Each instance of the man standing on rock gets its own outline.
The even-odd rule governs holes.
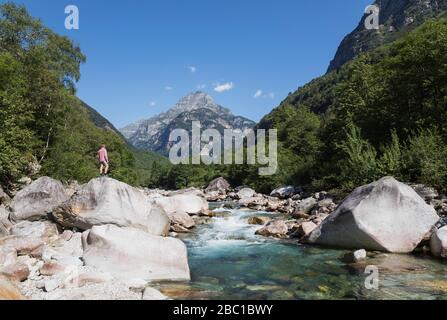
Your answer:
[[[105,145],[101,145],[101,147],[99,151],[98,152],[98,160],[100,164],[100,174],[101,176],[105,176],[108,174],[109,164],[108,153]]]

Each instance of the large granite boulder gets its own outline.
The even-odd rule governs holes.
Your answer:
[[[434,256],[443,258],[447,258],[447,226],[437,230],[433,234],[431,238],[430,245],[431,251]]]
[[[90,229],[94,226],[111,224],[122,227],[133,227],[155,235],[166,235],[169,230],[169,219],[163,209],[155,205],[151,204],[144,191],[134,188],[126,184],[113,179],[103,177],[92,180],[75,193],[69,200],[54,210],[53,215],[57,222],[66,227],[74,227],[84,230]]]
[[[284,186],[286,187],[281,187],[276,189],[272,191],[270,195],[273,197],[276,197],[281,199],[285,199],[290,198],[295,195],[296,190],[295,187],[291,186]]]
[[[195,225],[194,219],[188,214],[184,212],[178,211],[176,212],[170,212],[169,211],[168,216],[172,224],[180,225],[181,226],[186,228],[189,229],[193,228]]]
[[[307,222],[303,222],[298,229],[298,233],[302,236],[304,237],[309,235],[310,234],[318,227],[314,222],[308,221]]]
[[[193,215],[194,214],[199,214],[208,210],[208,205],[207,201],[203,198],[195,195],[189,194],[181,194],[172,196],[168,197],[162,197],[154,199],[153,200],[154,203],[162,208],[169,214],[177,212],[182,212]]]
[[[131,228],[121,228],[111,225],[96,226],[83,234],[83,259],[86,266],[94,267],[103,272],[107,272],[111,274],[116,278],[125,280],[136,279],[142,279],[147,281],[164,280],[190,280],[190,274],[187,257],[187,252],[185,244],[181,241],[173,238],[169,238],[154,236],[140,230]]]
[[[354,249],[360,249],[375,250],[394,253],[408,253],[413,251],[429,233],[439,219],[433,207],[427,205],[421,197],[410,187],[390,177],[385,177],[380,180],[357,189],[349,196],[343,202],[334,213],[329,216],[308,238],[308,242],[321,245]]]
[[[242,189],[238,191],[237,196],[240,199],[248,198],[252,198],[255,197],[256,193],[256,191],[250,188],[242,188]]]
[[[319,202],[315,199],[316,198],[310,197],[300,201],[297,205],[293,213],[293,217],[300,218],[305,217],[311,214],[312,211],[318,203]]]
[[[205,190],[206,193],[212,193],[225,194],[230,190],[231,186],[222,176],[211,181],[208,186]]]
[[[11,203],[12,212],[10,216],[12,221],[16,221],[27,220],[34,221],[47,218],[48,214],[52,212],[52,210],[64,202],[68,200],[69,197],[65,191],[63,184],[61,182],[48,177],[42,177],[32,183],[17,193]]]
[[[264,227],[256,231],[256,234],[259,235],[266,237],[286,238],[287,236],[288,231],[288,227],[286,223],[284,221],[280,220],[276,220],[274,221],[268,222]]]

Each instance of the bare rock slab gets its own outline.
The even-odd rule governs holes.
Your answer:
[[[410,187],[390,177],[386,177],[380,180],[357,189],[349,196],[345,200],[308,238],[308,242],[327,246],[354,249],[362,249],[395,253],[408,253],[413,251],[429,233],[439,219],[434,208],[426,204],[424,200]]]
[[[159,280],[190,280],[190,273],[188,263],[186,245],[178,239],[154,236],[133,228],[121,228],[111,225],[104,226],[96,226],[83,234],[83,245],[84,251],[83,258],[85,265],[97,268],[98,270],[112,274],[116,278],[125,280],[137,278],[148,281]]]
[[[184,212],[191,215],[198,214],[208,210],[208,205],[207,201],[203,198],[199,196],[190,194],[181,194],[168,197],[163,197],[154,199],[154,203],[164,209],[168,214],[172,214],[178,212]]]
[[[32,183],[17,193],[17,194],[12,201],[11,206],[12,212],[10,216],[12,221],[18,221],[27,220],[34,221],[47,218],[48,214],[56,207],[68,200],[68,196],[61,182],[48,177],[42,177]]]
[[[90,181],[74,194],[71,199],[53,211],[53,217],[62,225],[70,228],[75,227],[83,230],[87,230],[95,226],[111,224],[122,227],[133,227],[155,235],[164,235],[168,234],[170,221],[165,212],[159,207],[151,204],[143,191],[132,187],[126,184],[110,178],[99,178]]]

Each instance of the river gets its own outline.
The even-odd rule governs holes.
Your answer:
[[[296,240],[282,240],[266,238],[255,235],[255,231],[261,227],[247,224],[250,216],[264,216],[277,217],[277,214],[236,209],[231,210],[215,208],[218,215],[209,224],[198,226],[193,233],[181,236],[188,248],[192,281],[187,283],[161,283],[156,286],[171,299],[228,299],[243,300],[247,299],[266,300],[338,299],[447,299],[447,263],[424,255],[401,255],[374,253],[364,262],[356,264],[344,263],[342,258],[347,251],[315,247],[298,244]],[[364,281],[370,282],[365,270],[368,265],[377,266],[379,271],[379,289],[367,289]]]

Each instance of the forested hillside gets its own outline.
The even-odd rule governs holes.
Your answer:
[[[107,144],[110,154],[112,176],[131,184],[146,184],[150,177],[150,169],[153,161],[167,161],[158,156],[140,153],[132,149],[112,126],[95,111],[79,100],[75,95],[75,84],[80,78],[80,66],[86,59],[80,48],[69,39],[56,34],[28,14],[25,8],[10,3],[0,5],[0,182],[5,188],[24,176],[47,175],[64,180],[76,180],[83,182],[97,176],[96,152],[100,144]]]
[[[356,29],[345,37],[341,43],[328,69],[328,72],[335,70],[359,55],[374,49],[382,45],[387,44],[392,42],[418,27],[426,21],[437,17],[447,9],[447,0],[375,0],[373,4],[380,8],[379,21],[380,26],[378,30],[369,30],[365,28],[365,19],[369,16],[365,14]]]
[[[193,177],[189,184],[204,184],[206,179],[216,175],[223,175],[236,185],[245,184],[264,192],[285,184],[306,185],[318,190],[336,189],[343,192],[386,175],[393,175],[401,180],[427,184],[444,190],[447,183],[447,132],[445,128],[447,117],[447,18],[430,21],[393,43],[364,54],[341,68],[311,82],[291,95],[276,109],[261,121],[257,128],[278,128],[279,146],[279,169],[276,175],[269,177],[258,177],[256,167],[233,166],[227,167],[193,167],[175,168],[163,177],[172,177],[163,183],[172,187],[189,185],[183,176]]]
[[[311,173],[300,183],[311,183],[316,187],[332,188],[343,187],[348,189],[387,174],[394,175],[406,181],[425,183],[443,189],[446,182],[446,131],[444,125],[447,115],[447,19],[441,18],[436,21],[431,21],[392,44],[362,55],[342,68],[312,82],[288,97],[283,104],[262,120],[259,128],[278,128],[283,150],[292,151],[298,159],[306,158],[310,170],[297,171],[298,176],[304,176],[300,172]],[[314,148],[301,150],[296,149],[292,143],[301,137],[294,133],[293,126],[298,126],[296,133],[301,134],[302,126],[295,121],[284,121],[300,113],[309,114],[313,125],[317,120],[321,123],[306,132],[315,138]]]

